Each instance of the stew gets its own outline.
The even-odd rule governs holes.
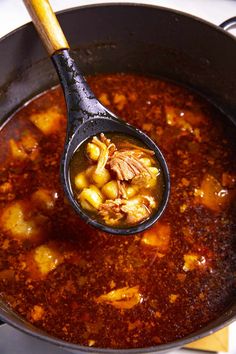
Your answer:
[[[54,88],[35,98],[15,113],[2,128],[0,134],[1,151],[0,166],[0,297],[18,314],[46,332],[67,341],[88,346],[108,348],[123,348],[146,347],[180,339],[204,326],[224,312],[235,299],[236,291],[235,213],[236,169],[236,148],[235,137],[236,129],[224,115],[195,93],[177,85],[154,78],[129,74],[96,75],[87,79],[99,99],[112,111],[143,130],[159,145],[165,156],[170,170],[172,187],[169,204],[163,216],[152,228],[134,236],[111,236],[91,228],[79,218],[64,196],[59,177],[59,165],[65,137],[66,113],[63,95],[60,88]]]
[[[153,151],[150,150],[138,140],[130,136],[112,133],[114,134],[101,134],[100,137],[94,136],[89,142],[85,142],[73,155],[70,166],[70,174],[71,182],[75,197],[78,201],[83,209],[93,218],[112,227],[125,227],[138,224],[152,216],[157,209],[162,199],[164,187],[162,171]]]

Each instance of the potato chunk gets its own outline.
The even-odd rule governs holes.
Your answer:
[[[32,114],[29,118],[30,120],[43,134],[48,135],[53,134],[59,131],[61,128],[62,115],[55,108],[51,108],[42,113],[38,113]]]
[[[124,106],[127,104],[127,100],[126,96],[121,93],[115,93],[114,95],[113,102],[116,106],[116,107],[119,111],[123,110]]]
[[[227,207],[230,203],[232,199],[235,194],[235,190],[229,190],[226,188],[224,188],[216,178],[208,174],[207,173],[204,177],[200,187],[200,189],[195,189],[194,194],[197,202],[202,204],[213,211],[218,212],[222,210]]]
[[[142,302],[142,296],[140,292],[139,291],[139,286],[135,286],[130,288],[126,287],[110,291],[109,293],[99,296],[96,300],[96,302],[101,303],[106,303],[111,305],[118,309],[130,309],[134,307],[136,305]]]
[[[20,140],[16,141],[14,139],[10,139],[9,142],[10,151],[11,153],[13,158],[17,160],[24,160],[29,159],[33,161],[37,158],[39,157],[39,151],[38,142],[35,136],[31,133],[27,131],[21,138]]]
[[[8,232],[10,235],[19,239],[27,239],[36,236],[40,233],[40,229],[33,218],[27,219],[26,220],[25,215],[24,204],[19,201],[13,203],[9,205],[3,210],[0,221],[0,225],[4,232]]]
[[[45,313],[44,308],[42,306],[38,305],[34,305],[34,307],[32,309],[30,314],[31,318],[34,322],[39,321],[42,319]]]
[[[23,160],[27,159],[27,155],[22,146],[13,139],[10,139],[9,142],[10,150],[13,158],[16,159]]]
[[[34,251],[33,258],[35,262],[38,269],[42,276],[46,276],[49,272],[53,270],[62,262],[63,258],[57,249],[51,245],[49,245],[43,244],[35,249]]]
[[[153,227],[148,230],[144,232],[141,242],[144,245],[154,247],[160,252],[161,252],[165,253],[168,249],[170,238],[171,230],[170,225],[159,222],[157,222]]]
[[[119,191],[117,181],[113,180],[111,180],[103,186],[102,191],[102,192],[106,197],[110,199],[114,199],[118,198]]]
[[[92,143],[88,143],[86,150],[87,154],[91,160],[96,161],[97,161],[100,155],[100,148],[96,145]]]
[[[185,254],[184,257],[184,263],[183,270],[186,272],[191,271],[195,269],[200,267],[205,266],[206,261],[205,257],[198,254]]]
[[[74,182],[77,189],[81,189],[86,188],[89,186],[89,182],[85,171],[78,173],[75,177]]]

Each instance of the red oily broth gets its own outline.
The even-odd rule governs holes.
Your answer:
[[[65,136],[66,113],[63,95],[60,88],[49,90],[31,101],[14,114],[0,132],[0,139],[3,153],[0,158],[0,296],[14,311],[37,327],[63,340],[88,346],[108,348],[126,348],[145,347],[173,341],[184,337],[203,327],[223,313],[235,298],[236,289],[235,278],[236,267],[235,244],[235,209],[236,163],[235,129],[215,108],[192,92],[179,86],[150,77],[127,74],[91,76],[88,81],[97,96],[109,109],[144,131],[156,142],[165,155],[171,175],[171,194],[168,206],[160,221],[144,233],[126,237],[112,236],[91,228],[80,219],[65,198],[59,177],[59,165]]]

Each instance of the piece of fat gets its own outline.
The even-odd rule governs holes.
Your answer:
[[[6,232],[12,236],[19,239],[29,239],[32,237],[38,236],[40,232],[40,228],[37,225],[34,219],[31,218],[26,220],[25,217],[24,204],[20,201],[16,201],[5,207],[0,218],[0,226],[2,230]]]

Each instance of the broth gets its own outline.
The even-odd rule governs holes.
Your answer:
[[[91,228],[82,221],[65,199],[59,177],[59,164],[64,142],[66,125],[66,113],[63,95],[59,87],[44,93],[16,112],[0,132],[1,151],[0,166],[0,297],[15,311],[37,327],[63,340],[88,346],[108,348],[125,348],[146,347],[174,341],[190,334],[217,318],[235,300],[236,288],[235,215],[236,163],[235,128],[218,110],[189,90],[154,78],[128,74],[113,74],[90,77],[88,81],[98,98],[112,111],[144,131],[156,142],[165,155],[170,172],[172,189],[168,206],[161,219],[150,229],[141,234],[125,237],[108,235]]]

